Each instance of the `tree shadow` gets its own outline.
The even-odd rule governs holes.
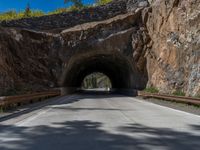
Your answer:
[[[130,133],[139,134],[143,134],[147,135],[147,137],[145,140],[147,142],[150,144],[150,143],[154,143],[165,147],[165,149],[174,150],[198,150],[200,146],[200,132],[198,131],[200,126],[193,125],[189,125],[190,131],[191,132],[192,131],[194,132],[196,130],[197,135],[187,132],[189,130],[187,129],[180,129],[180,131],[176,131],[169,128],[153,128],[149,127],[139,124],[129,124],[129,125],[122,127],[119,128],[119,130]],[[149,134],[150,136],[149,138],[148,136]]]
[[[59,123],[54,123],[49,126],[46,125],[29,127],[11,126],[0,125],[0,149],[3,150],[68,150],[137,150],[148,150],[150,149],[155,150],[159,149],[170,150],[198,150],[200,145],[199,140],[200,136],[194,135],[190,133],[177,131],[165,128],[153,128],[145,126],[138,124],[131,124],[127,126],[120,127],[115,130],[120,132],[114,133],[103,129],[103,124],[99,122],[94,122],[86,120],[80,121],[71,121]]]

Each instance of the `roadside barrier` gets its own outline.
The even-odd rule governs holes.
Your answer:
[[[145,92],[141,91],[138,91],[138,96],[140,96],[144,98],[153,98],[166,100],[171,101],[185,103],[195,105],[200,105],[200,98],[189,97],[181,96],[177,96],[164,94],[152,93]]]
[[[26,104],[32,103],[37,101],[41,101],[48,98],[58,96],[62,95],[61,94],[60,90],[55,90],[51,91],[47,91],[34,93],[21,95],[15,96],[8,96],[0,97],[0,107],[3,108],[7,108],[19,106]]]

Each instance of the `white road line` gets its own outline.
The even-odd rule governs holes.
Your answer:
[[[45,108],[47,109],[43,108],[46,110],[41,110],[37,113],[33,114],[33,115],[26,118],[14,124],[17,126],[22,126],[30,122],[31,122],[39,117],[44,114],[51,110],[53,107],[49,107],[51,108]],[[61,104],[65,101],[67,101],[65,100],[69,98],[73,98],[77,95],[71,95],[73,96],[68,96],[62,97],[57,100],[56,99],[57,103],[55,104]]]
[[[41,116],[41,115],[46,113],[51,109],[53,108],[49,108],[43,111],[41,111],[35,114],[34,115],[27,118],[21,121],[16,123],[15,125],[18,126],[22,126],[36,119]]]

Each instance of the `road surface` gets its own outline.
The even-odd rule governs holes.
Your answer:
[[[129,97],[117,95],[99,95],[77,94],[58,98],[48,103],[44,106],[16,117],[5,120],[0,122],[0,150],[200,150],[200,116],[183,112],[144,101]]]

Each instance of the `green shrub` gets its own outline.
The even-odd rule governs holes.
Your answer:
[[[48,12],[48,15],[57,14],[67,12],[69,11],[69,8],[60,8],[58,9],[57,9],[51,12]]]
[[[185,93],[181,90],[177,90],[171,94],[174,94],[172,95],[181,96],[185,96]]]
[[[97,3],[97,5],[104,5],[108,3],[112,2],[112,0],[98,0]]]
[[[16,11],[8,11],[8,12],[0,14],[0,20],[11,20],[16,18],[17,16],[17,15]]]
[[[198,94],[194,97],[199,98],[200,98],[200,94]]]
[[[65,4],[66,3],[72,2],[73,3],[72,7],[73,6],[78,9],[80,9],[84,7],[84,5],[82,1],[83,0],[64,0]]]
[[[154,93],[158,93],[160,91],[155,87],[148,87],[144,89],[145,92]]]
[[[31,10],[30,18],[31,17],[35,17],[44,16],[45,14],[43,11],[39,10]]]

